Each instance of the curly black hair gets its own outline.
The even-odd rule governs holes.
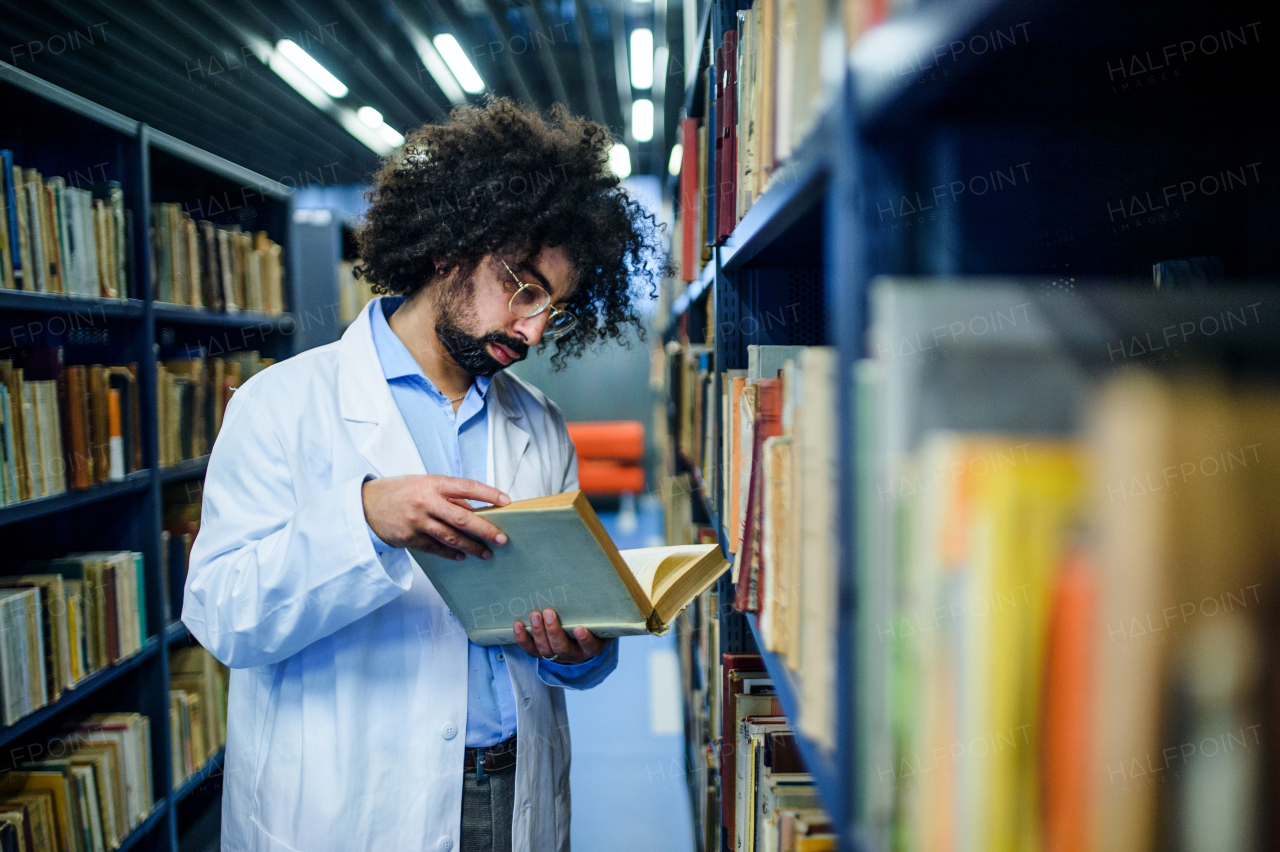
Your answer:
[[[504,98],[492,98],[481,106],[458,106],[445,124],[426,125],[411,132],[401,150],[384,161],[367,196],[372,204],[356,234],[361,258],[355,274],[370,283],[375,293],[409,295],[455,271],[468,276],[487,253],[524,262],[546,247],[562,247],[572,265],[578,287],[565,306],[580,319],[576,330],[554,341],[553,369],[559,370],[597,341],[616,339],[628,346],[627,327],[634,326],[644,340],[644,326],[634,304],[640,296],[656,297],[656,280],[664,271],[660,225],[622,187],[609,165],[609,151],[615,140],[605,126],[571,114],[558,103],[545,115]]]

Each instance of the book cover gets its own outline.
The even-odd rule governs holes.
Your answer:
[[[518,619],[526,623],[532,609],[553,608],[567,631],[582,625],[603,638],[665,632],[676,615],[728,567],[716,544],[639,549],[619,553],[581,490],[481,510],[477,512],[508,535],[508,544],[492,547],[492,559],[455,561],[418,551],[410,551],[474,642],[485,645],[514,643],[513,622]]]

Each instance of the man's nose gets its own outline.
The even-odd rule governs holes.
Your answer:
[[[545,330],[548,312],[544,310],[535,316],[517,319],[512,327],[516,334],[529,346],[536,346],[540,341],[541,337]]]

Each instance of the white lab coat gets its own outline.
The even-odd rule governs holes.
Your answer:
[[[467,705],[468,641],[464,630],[405,549],[378,558],[367,531],[360,494],[364,477],[425,473],[421,458],[381,372],[367,316],[375,299],[337,342],[300,354],[256,375],[234,393],[210,459],[204,487],[202,525],[191,554],[181,619],[205,648],[231,668],[222,827],[223,852],[445,852],[460,848],[460,820]],[[506,657],[517,707],[518,743],[512,852],[568,852],[570,742],[562,689],[542,682],[536,660],[511,644]],[[490,385],[487,481],[517,500],[578,488],[577,459],[560,410],[532,385],[500,372]]]

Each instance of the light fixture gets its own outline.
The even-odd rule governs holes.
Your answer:
[[[455,37],[449,33],[442,33],[435,36],[433,43],[436,48],[463,89],[468,93],[477,94],[485,90],[485,84]]]
[[[271,69],[318,109],[327,114],[356,139],[380,156],[390,155],[404,138],[387,125],[376,109],[366,106],[356,110],[336,102],[333,98],[345,95],[348,90],[291,41],[282,39],[274,49],[267,45],[262,45],[259,55]],[[315,66],[309,73],[299,66],[298,61],[311,63]],[[302,57],[295,61],[291,56]],[[327,75],[328,81],[321,82]]]
[[[424,31],[407,19],[401,18],[401,25],[411,42],[423,65],[447,99],[453,104],[466,103],[466,95],[434,45]]]
[[[628,148],[625,144],[619,143],[611,147],[609,154],[609,164],[612,171],[620,178],[624,179],[630,176],[631,172],[631,167],[630,156]]]
[[[321,111],[329,111],[336,108],[334,101],[317,85],[294,64],[278,51],[271,49],[266,61],[270,68],[296,91]]]
[[[389,144],[396,148],[400,147],[405,142],[405,137],[389,125],[384,123],[374,130],[378,135]]]
[[[679,176],[682,166],[683,148],[681,143],[676,143],[671,150],[668,166],[668,171],[671,176]]]
[[[349,90],[343,83],[300,47],[290,39],[281,39],[276,44],[276,51],[291,63],[330,97],[339,98],[346,96]]]
[[[395,148],[383,137],[381,127],[377,130],[370,128],[362,118],[358,117],[357,111],[343,105],[333,105],[327,112],[349,133],[371,150],[380,156],[385,156],[391,154]]]
[[[669,49],[664,45],[656,48],[654,52],[654,64],[653,77],[655,81],[665,79],[668,73],[669,55]]]
[[[633,87],[639,89],[648,89],[653,87],[654,56],[652,31],[646,28],[639,28],[632,31],[630,38],[631,60],[631,82]]]
[[[654,111],[653,102],[648,99],[642,98],[634,101],[632,105],[632,117],[631,128],[634,138],[639,142],[647,142],[653,138],[654,128]]]

